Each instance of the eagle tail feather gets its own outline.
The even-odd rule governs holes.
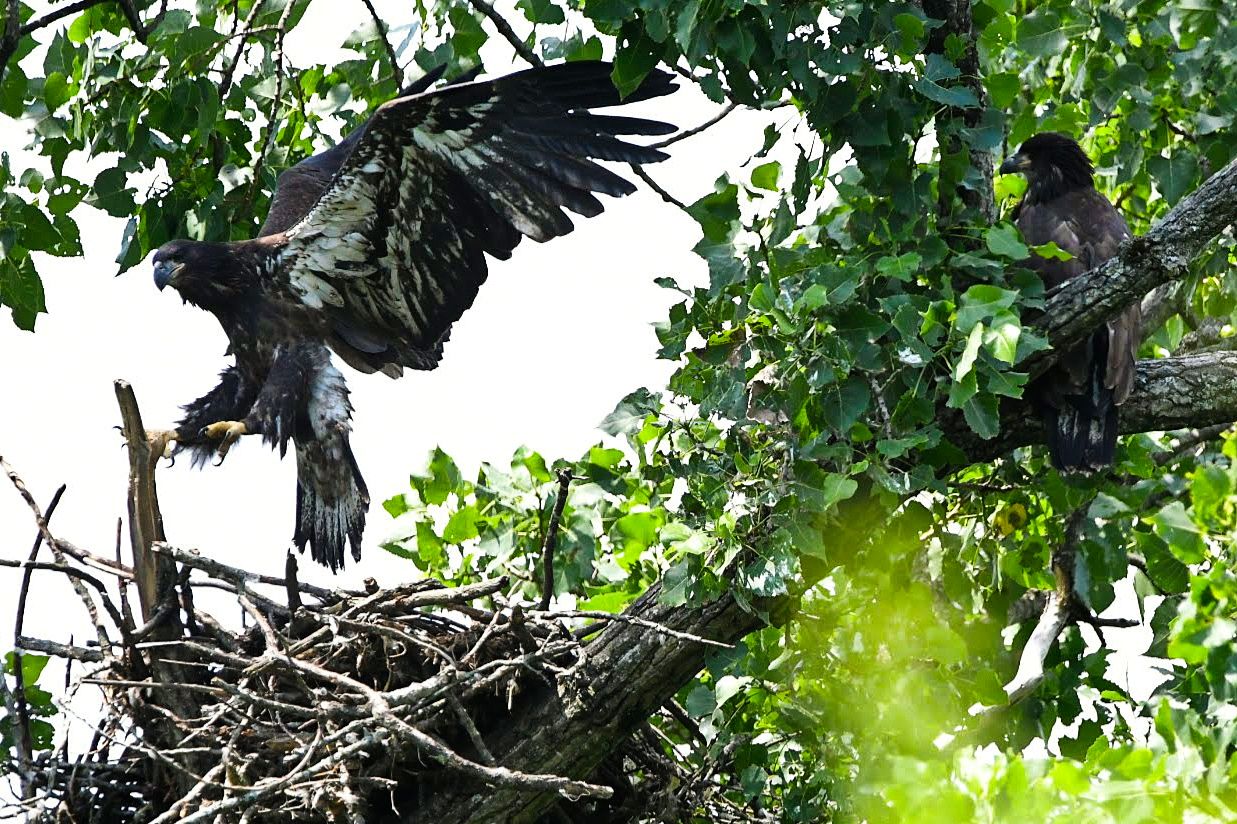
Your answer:
[[[1042,410],[1051,461],[1057,469],[1064,472],[1095,470],[1111,465],[1114,461],[1119,428],[1118,413],[1114,389],[1107,384],[1108,329],[1102,328],[1091,337],[1090,367],[1087,373],[1086,394],[1066,395],[1060,408],[1044,403]]]
[[[305,410],[305,425],[298,427],[293,437],[297,466],[296,520],[293,540],[299,552],[308,544],[314,561],[326,565],[335,573],[345,565],[345,547],[350,545],[353,561],[359,561],[369,495],[349,443],[349,422],[352,409],[343,375],[330,363],[325,347],[317,347],[312,354],[316,357]]]
[[[312,559],[336,572],[345,566],[344,546],[350,546],[353,560],[360,562],[361,543],[369,500],[369,494],[345,435],[341,437],[333,450],[342,460],[325,462],[314,455],[317,442],[307,447],[296,444],[297,468],[296,522],[293,541],[301,553],[308,543]]]

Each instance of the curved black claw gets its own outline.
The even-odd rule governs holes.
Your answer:
[[[207,439],[220,441],[217,451],[217,459],[213,464],[219,467],[223,462],[231,447],[240,437],[249,433],[246,424],[240,421],[219,421],[202,428],[200,436]]]

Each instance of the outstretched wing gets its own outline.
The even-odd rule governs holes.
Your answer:
[[[333,177],[346,160],[367,129],[369,121],[365,121],[336,145],[304,159],[280,174],[267,216],[259,232],[260,237],[285,231],[304,217],[326,191]],[[401,90],[399,98],[423,93],[442,77],[447,66],[444,62]],[[455,79],[451,83],[470,82],[479,71],[479,67]]]
[[[275,279],[287,299],[326,313],[334,334],[330,342],[352,365],[370,369],[434,368],[449,328],[472,303],[487,274],[486,254],[506,259],[524,235],[541,242],[571,231],[574,225],[562,209],[590,217],[603,211],[594,191],[620,197],[636,187],[592,159],[644,164],[665,159],[664,152],[623,142],[617,135],[657,135],[674,131],[669,124],[638,118],[592,114],[589,110],[664,95],[673,90],[672,76],[656,71],[623,102],[613,86],[608,62],[578,62],[528,70],[493,80],[466,83],[391,101],[380,107],[342,161],[315,205],[285,233],[287,241]]]

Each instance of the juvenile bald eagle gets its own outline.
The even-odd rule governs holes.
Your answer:
[[[369,120],[334,147],[306,159],[282,173],[267,217],[256,240],[222,243],[176,240],[161,246],[153,257],[155,285],[175,288],[186,301],[215,314],[227,335],[235,364],[224,369],[218,386],[189,405],[174,431],[149,435],[156,449],[190,450],[197,466],[217,454],[220,460],[241,435],[258,434],[284,454],[291,440],[298,470],[294,544],[334,571],[343,566],[346,542],[358,561],[369,495],[348,443],[351,408],[343,376],[332,364],[329,349],[357,370],[400,376],[405,367],[424,371],[437,367],[452,324],[470,307],[487,274],[487,255],[506,260],[524,235],[540,242],[571,232],[573,224],[562,208],[590,217],[604,210],[593,192],[622,197],[636,187],[591,159],[640,164],[664,160],[664,152],[623,142],[615,135],[661,135],[675,130],[670,124],[639,118],[591,114],[588,110],[667,95],[674,87],[670,75],[654,70],[639,89],[620,102],[607,62],[574,62],[426,91],[434,77],[378,108]]]
[[[1034,246],[1053,242],[1073,258],[1062,260],[1034,255],[1023,264],[1039,273],[1047,288],[1055,287],[1115,257],[1123,241],[1130,237],[1128,226],[1116,208],[1094,188],[1092,163],[1076,141],[1057,133],[1040,133],[1026,140],[1017,152],[1000,166],[1000,173],[1024,173],[1028,182],[1026,193],[1014,211],[1014,218],[1026,241]],[[1118,409],[1133,389],[1141,322],[1140,305],[1136,302],[1073,350],[1061,354],[1054,367],[1030,385],[1028,395],[1041,412],[1052,462],[1060,470],[1089,470],[1112,464],[1118,432]]]

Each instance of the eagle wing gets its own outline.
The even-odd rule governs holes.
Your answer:
[[[302,219],[329,187],[332,179],[363,135],[368,125],[367,120],[336,145],[309,157],[280,173],[267,216],[259,232],[259,238],[285,231]],[[402,90],[398,97],[407,97],[423,93],[442,77],[447,65],[443,64],[428,72]],[[477,74],[479,67],[452,82],[468,82]]]
[[[610,78],[611,64],[589,61],[532,69],[492,80],[464,83],[390,101],[381,107],[364,127],[337,147],[302,163],[297,201],[330,171],[330,180],[304,216],[285,230],[286,244],[272,275],[283,298],[326,315],[330,345],[354,367],[398,374],[401,367],[434,369],[450,326],[469,308],[487,275],[486,254],[505,260],[524,235],[541,242],[572,231],[573,225],[563,208],[588,217],[603,211],[594,191],[618,197],[635,191],[633,184],[593,162],[597,159],[641,164],[663,160],[664,152],[623,142],[616,135],[658,135],[674,131],[670,124],[640,118],[597,115],[588,110],[665,95],[674,89],[670,74],[654,71],[638,89],[622,102]]]
[[[1016,219],[1025,239],[1034,246],[1052,242],[1072,256],[1068,261],[1034,256],[1024,263],[1040,274],[1047,287],[1053,288],[1103,263],[1117,254],[1122,243],[1131,236],[1127,223],[1105,196],[1092,188],[1072,191],[1047,203],[1023,205]],[[1104,385],[1113,391],[1113,400],[1119,406],[1133,390],[1136,369],[1137,350],[1141,339],[1141,312],[1137,302],[1109,322]],[[1062,391],[1077,395],[1083,392],[1090,369],[1090,354],[1082,347],[1059,360],[1060,372],[1069,376],[1068,386],[1061,386]]]
[[[1141,321],[1137,302],[1073,349],[1062,353],[1053,368],[1027,388],[1044,419],[1048,446],[1053,463],[1063,471],[1095,469],[1112,463],[1119,429],[1117,410],[1133,390]],[[1091,187],[1075,189],[1049,201],[1024,205],[1016,220],[1027,241],[1038,246],[1052,241],[1073,256],[1068,262],[1033,255],[1025,264],[1039,272],[1048,287],[1056,287],[1111,258],[1130,234],[1125,221],[1109,201]]]

